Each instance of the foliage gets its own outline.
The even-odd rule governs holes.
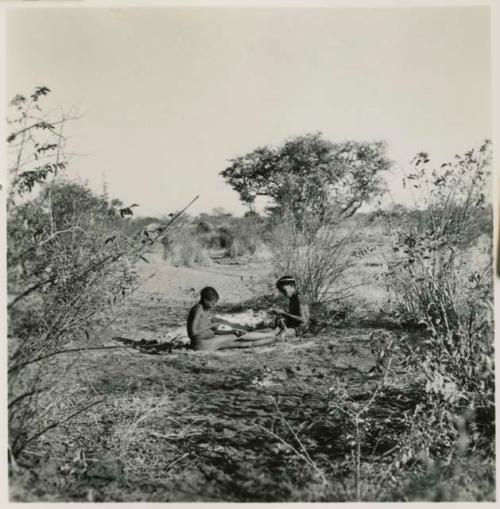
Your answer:
[[[395,344],[406,344],[416,339],[399,331],[369,333],[368,329],[329,329],[319,336],[281,343],[273,352],[268,349],[199,356],[188,352],[147,357],[118,349],[83,353],[79,369],[65,374],[73,385],[70,394],[90,399],[96,393],[107,400],[76,419],[48,432],[40,443],[32,444],[23,459],[31,464],[38,477],[19,479],[12,486],[11,496],[20,501],[47,499],[65,501],[265,501],[270,502],[297,501],[351,501],[357,498],[356,482],[357,446],[359,440],[359,498],[364,501],[471,500],[494,500],[494,464],[474,449],[467,456],[453,456],[451,463],[418,451],[415,457],[406,452],[419,439],[423,444],[428,430],[418,428],[412,416],[428,396],[420,384],[414,383],[414,372],[401,366],[401,355],[393,355],[390,374],[381,385],[392,337]],[[148,294],[142,294],[119,310],[123,328],[133,330],[147,324],[152,334],[159,334],[166,323],[184,324],[186,303],[170,301],[170,295],[164,295],[161,303],[155,304]],[[263,300],[259,304],[234,302],[223,307],[228,310],[269,309],[277,300]],[[353,419],[335,407],[344,400],[347,411],[357,413],[367,404],[376,390],[375,397],[359,421],[357,442]],[[17,488],[23,480],[24,492]]]
[[[224,250],[226,256],[233,258],[244,256],[253,256],[257,252],[258,248],[264,244],[264,231],[265,223],[263,219],[256,214],[239,217],[230,217],[221,213],[217,216],[210,216],[203,213],[203,218],[197,221],[195,227],[195,234],[198,240],[204,248],[211,250]]]
[[[487,249],[487,260],[482,264],[471,256],[470,243],[477,237],[475,230],[485,199],[484,189],[489,174],[490,144],[486,141],[477,152],[471,150],[462,157],[456,155],[456,163],[444,163],[439,170],[430,171],[426,165],[430,162],[427,154],[419,154],[415,160],[415,166],[424,165],[407,177],[420,192],[415,223],[401,224],[395,232],[395,261],[390,265],[386,278],[395,299],[399,315],[406,320],[420,321],[427,327],[426,340],[414,345],[400,344],[405,351],[405,363],[426,398],[412,416],[413,423],[412,432],[405,438],[411,458],[423,453],[433,461],[449,462],[457,455],[479,450],[488,457],[494,456],[494,365],[491,249]]]
[[[479,449],[489,455],[494,455],[495,421],[495,388],[493,334],[493,309],[490,295],[482,289],[482,295],[477,295],[477,300],[471,304],[475,311],[469,310],[468,315],[475,314],[473,322],[468,324],[459,324],[454,332],[432,331],[428,338],[421,344],[407,348],[405,363],[415,374],[415,379],[428,397],[419,409],[419,414],[414,415],[415,425],[425,428],[425,445],[421,439],[420,445],[439,459],[454,453],[455,444],[460,438],[460,426],[468,426],[470,434],[467,444],[463,444],[462,449]],[[411,441],[417,448],[417,440]]]
[[[73,350],[74,345],[88,345],[109,320],[109,312],[118,301],[135,289],[136,280],[134,263],[142,257],[143,245],[134,237],[125,237],[114,229],[124,221],[120,202],[110,202],[106,196],[97,196],[84,185],[64,180],[57,170],[66,167],[65,160],[63,125],[71,117],[63,115],[58,120],[48,121],[52,114],[43,111],[39,99],[50,91],[42,86],[28,99],[18,95],[12,103],[17,115],[8,122],[18,129],[9,135],[10,171],[8,210],[9,332],[9,444],[10,458],[13,463],[27,445],[53,427],[84,410],[90,403],[75,399],[66,416],[61,417],[57,410],[64,392],[57,378],[58,371],[72,368],[69,359],[57,364],[56,357]],[[39,170],[41,159],[55,171]]]
[[[476,227],[485,199],[484,189],[489,173],[488,168],[491,156],[489,141],[485,142],[476,154],[472,149],[462,157],[457,156],[455,163],[443,163],[439,169],[430,169],[428,165],[430,161],[426,153],[419,154],[415,160],[415,171],[405,178],[419,193],[415,198],[415,221],[401,221],[397,224],[389,222],[394,235],[394,260],[390,263],[387,278],[396,302],[398,312],[412,319],[427,321],[432,328],[446,328],[445,332],[453,331],[462,320],[469,321],[474,320],[468,314],[478,281],[488,277],[490,266],[469,268],[472,260],[466,249],[476,237]]]
[[[306,212],[324,215],[334,207],[338,215],[350,216],[356,212],[362,204],[381,194],[384,189],[381,174],[391,166],[385,154],[385,145],[381,142],[368,143],[351,141],[343,143],[333,143],[325,139],[319,133],[289,138],[279,147],[260,147],[249,153],[231,160],[232,165],[222,171],[221,175],[239,194],[242,201],[251,206],[257,196],[266,196],[271,198],[277,206],[279,215],[285,211],[291,211],[298,222]]]
[[[235,218],[231,225],[231,229],[234,239],[233,243],[227,251],[228,256],[232,257],[245,256],[252,256],[256,255],[259,249],[264,245],[265,231],[265,222],[259,215],[247,215],[241,218]]]
[[[9,193],[8,206],[13,205],[16,198],[33,190],[35,186],[44,183],[52,176],[56,176],[58,172],[65,169],[68,163],[63,134],[64,124],[74,117],[74,112],[64,113],[56,118],[49,112],[43,112],[40,102],[42,98],[50,93],[50,89],[46,87],[37,87],[33,94],[29,97],[17,94],[10,103],[12,115],[7,121],[11,130],[7,138],[9,157]]]
[[[134,207],[92,192],[85,186],[64,180],[58,172],[37,170],[33,149],[45,147],[37,156],[52,154],[43,164],[64,161],[63,141],[45,116],[31,130],[28,123],[8,135],[13,152],[8,219],[9,323],[9,459],[17,478],[10,495],[18,500],[105,501],[300,501],[493,499],[494,495],[494,382],[491,266],[472,265],[468,253],[485,216],[483,186],[487,178],[488,145],[435,171],[419,171],[431,161],[425,153],[415,159],[416,171],[406,178],[415,191],[431,190],[416,210],[398,210],[387,218],[395,236],[395,259],[387,277],[402,320],[423,321],[427,330],[420,335],[353,329],[347,335],[332,330],[332,300],[335,313],[348,313],[353,304],[345,300],[350,291],[347,273],[373,246],[361,243],[357,229],[346,225],[336,207],[305,210],[298,222],[296,212],[283,206],[269,230],[276,256],[276,271],[294,274],[309,300],[317,302],[320,336],[280,344],[279,356],[267,350],[204,356],[187,354],[145,358],[122,349],[95,351],[113,315],[122,317],[124,327],[146,322],[154,335],[167,323],[185,323],[185,305],[155,304],[151,295],[121,308],[123,298],[136,288],[135,265],[163,227],[156,218],[129,219]],[[218,218],[203,217],[201,228],[187,221],[170,233],[175,264],[188,265],[210,263],[206,242],[221,248],[221,227],[231,236],[230,255],[249,254],[262,238],[267,225],[254,213],[236,219],[216,210]],[[13,104],[20,113],[28,103],[41,116],[39,101],[49,90],[41,86],[29,100],[19,96]],[[38,142],[38,135],[55,135],[55,141]],[[267,310],[276,300],[262,300]],[[235,302],[230,309],[242,310],[242,303]],[[439,172],[448,173],[442,186]],[[143,235],[148,226],[152,238]]]
[[[190,234],[179,237],[176,237],[176,241],[169,259],[174,266],[181,267],[191,267],[202,266],[207,267],[212,265],[212,262],[207,250],[194,238]]]
[[[370,248],[361,246],[361,236],[357,234],[355,223],[351,228],[341,229],[340,224],[336,219],[332,211],[328,215],[306,214],[301,224],[297,224],[292,213],[284,214],[275,226],[271,235],[271,243],[275,258],[274,262],[276,275],[290,274],[295,277],[301,292],[311,304],[339,302],[343,301],[349,297],[353,288],[345,277],[350,268],[355,266],[357,259],[368,253]]]

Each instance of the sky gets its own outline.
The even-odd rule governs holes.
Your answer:
[[[220,8],[126,7],[122,8],[11,8],[7,16],[7,95],[30,94],[35,86],[46,85],[53,91],[44,103],[50,108],[78,106],[84,117],[67,125],[68,149],[82,155],[72,159],[68,173],[99,191],[105,178],[110,194],[128,204],[139,203],[138,214],[160,216],[182,208],[197,194],[201,196],[189,211],[194,214],[221,207],[237,215],[246,210],[231,187],[218,175],[232,159],[262,145],[276,145],[291,136],[320,131],[330,140],[385,140],[394,166],[388,178],[391,199],[407,204],[408,198],[401,186],[401,174],[417,151],[427,151],[435,161],[443,162],[491,137],[490,19],[488,7],[402,8]]]

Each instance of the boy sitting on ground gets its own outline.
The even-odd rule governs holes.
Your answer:
[[[187,320],[187,330],[191,343],[191,347],[195,350],[213,351],[232,348],[246,348],[270,344],[276,340],[275,332],[247,332],[236,329],[225,331],[218,330],[219,325],[212,322],[209,312],[217,303],[219,296],[216,290],[211,287],[204,287],[200,293],[200,302],[195,305],[190,311]]]
[[[280,309],[275,309],[271,310],[277,315],[277,320],[276,325],[281,329],[277,337],[293,337],[300,336],[307,331],[310,317],[309,308],[307,304],[303,302],[296,287],[296,283],[294,278],[290,276],[283,276],[277,281],[276,286],[279,291],[285,296],[289,298],[289,307],[288,312]]]

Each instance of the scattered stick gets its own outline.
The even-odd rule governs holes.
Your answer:
[[[46,354],[20,364],[15,365],[9,368],[8,373],[10,373],[28,365],[59,355],[78,352],[96,350],[109,350],[113,349],[134,348],[141,348],[139,349],[148,348],[157,348],[163,346],[160,344],[140,345],[139,343],[134,345],[118,345],[95,347],[85,347],[62,350],[57,351]]]
[[[17,450],[15,455],[17,456],[29,443],[38,438],[44,434],[48,431],[57,427],[72,419],[74,417],[103,402],[105,401],[105,398],[97,401],[91,404],[86,406],[75,412],[61,421],[56,422],[52,423],[48,426],[43,429],[30,437],[24,442],[21,448]]]
[[[166,471],[168,472],[174,465],[186,457],[191,453],[187,452],[182,455],[169,464],[165,470]]]

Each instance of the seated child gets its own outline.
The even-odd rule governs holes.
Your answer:
[[[277,281],[276,286],[279,291],[284,295],[289,298],[289,307],[288,312],[280,309],[272,309],[277,316],[277,325],[281,330],[278,335],[280,337],[293,337],[301,335],[307,331],[310,317],[309,308],[307,304],[303,302],[296,287],[296,283],[293,277],[289,276],[283,276]]]
[[[196,350],[214,351],[223,349],[234,348],[246,348],[270,344],[276,340],[275,332],[247,332],[239,330],[219,331],[218,329],[219,325],[212,323],[209,312],[216,304],[219,298],[217,291],[211,287],[204,287],[200,293],[200,302],[195,305],[190,311],[187,320],[187,329],[188,335],[191,341],[191,347]]]

